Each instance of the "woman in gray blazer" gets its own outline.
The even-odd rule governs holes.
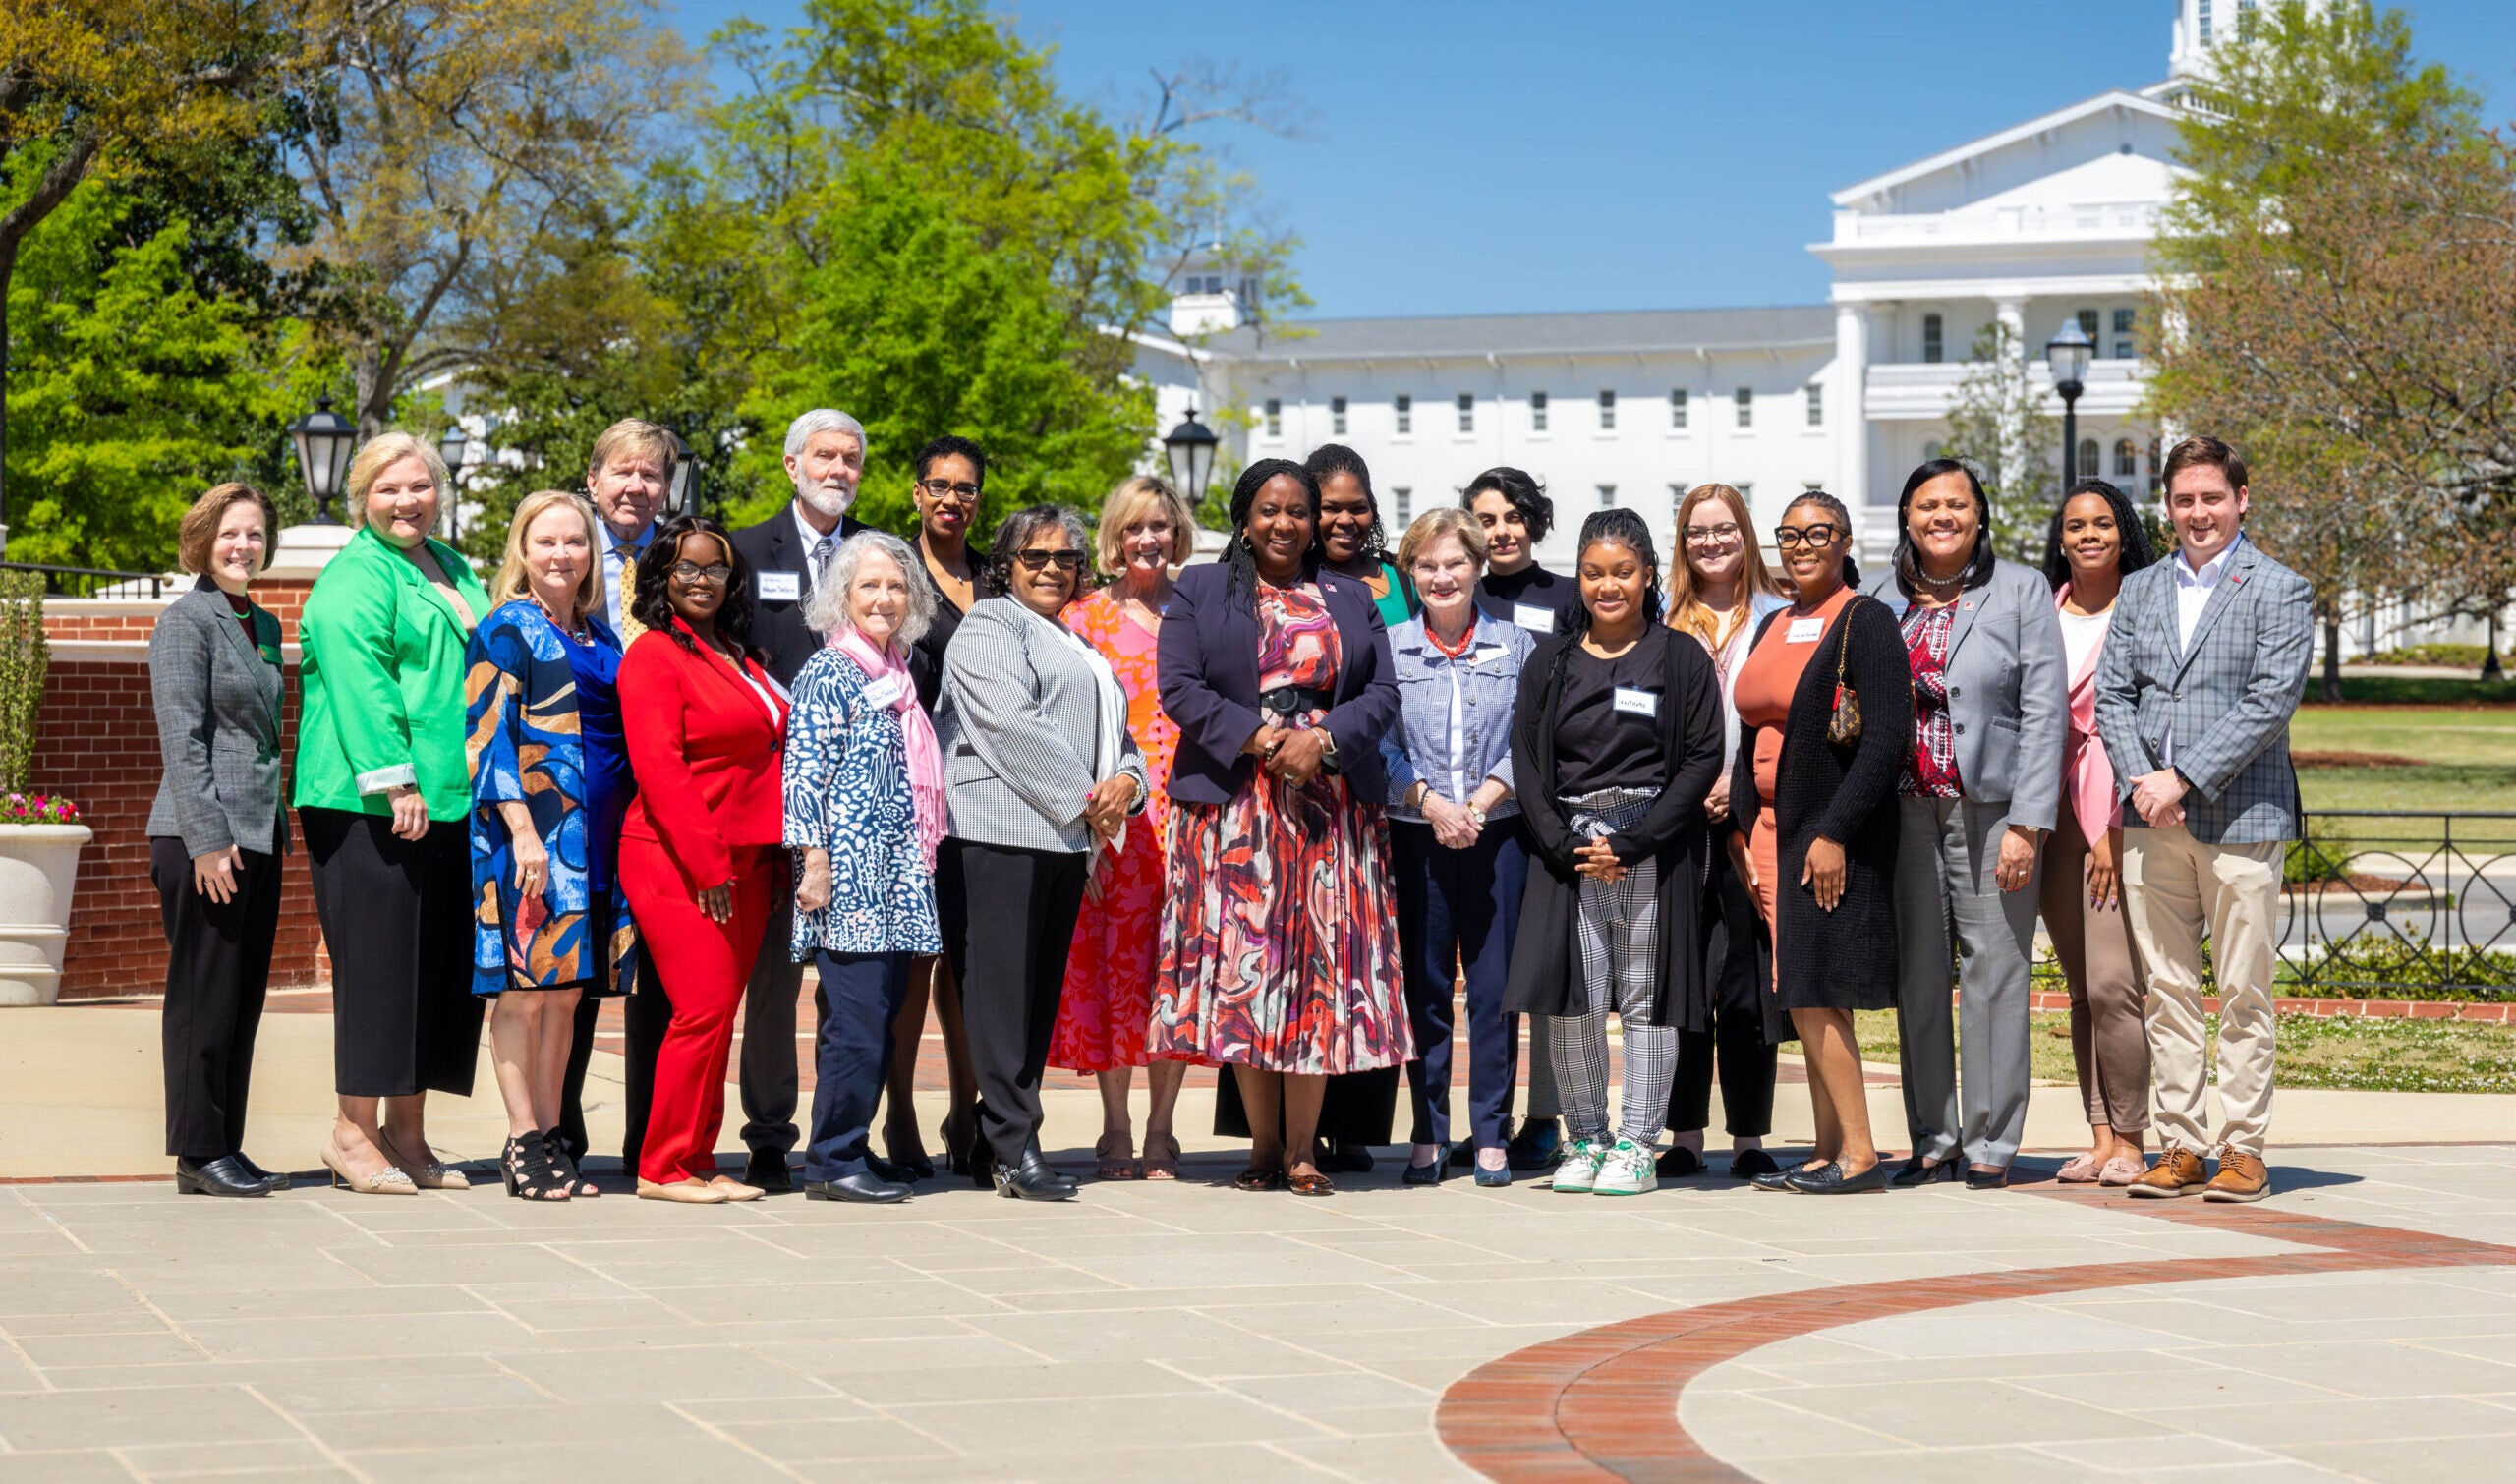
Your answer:
[[[281,740],[282,659],[279,622],[246,596],[249,583],[264,567],[277,517],[271,500],[252,485],[230,483],[211,488],[195,502],[178,527],[181,560],[200,582],[166,608],[153,631],[149,652],[152,700],[161,748],[162,778],[147,823],[151,876],[159,893],[170,957],[161,1024],[168,1152],[175,1157],[178,1193],[253,1197],[287,1187],[287,1176],[263,1170],[242,1153],[253,1056],[276,931],[288,831],[282,789]]]
[[[1867,588],[1898,616],[1914,679],[1915,738],[1900,789],[1901,831],[1895,898],[1903,1085],[1914,1153],[1893,1183],[1908,1186],[1956,1176],[1961,1150],[1972,1189],[2004,1185],[2024,1130],[2030,1088],[2030,983],[2040,841],[2055,824],[2069,710],[2061,634],[2049,590],[2035,571],[1993,555],[1988,498],[1967,465],[1945,458],[1926,461],[1908,477],[1898,505],[1899,539],[1892,567]],[[1951,1022],[1953,949],[1962,949],[1962,1095]]]
[[[1079,592],[1090,556],[1083,521],[1064,506],[1043,505],[1017,510],[1000,525],[990,548],[995,597],[972,605],[945,652],[943,693],[936,715],[951,828],[938,860],[936,888],[944,942],[958,985],[980,1098],[969,1164],[976,1183],[1021,1199],[1064,1200],[1077,1186],[1048,1165],[1039,1147],[1039,1089],[1093,851],[1117,845],[1147,797],[1147,776],[1127,724],[1127,697],[1106,659],[1061,624],[1058,614]]]

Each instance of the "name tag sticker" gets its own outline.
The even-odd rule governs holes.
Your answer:
[[[1823,636],[1823,619],[1816,617],[1804,617],[1792,620],[1786,634],[1786,644],[1814,643]]]
[[[1659,696],[1651,691],[1622,686],[1615,689],[1613,700],[1614,709],[1617,713],[1656,718]]]
[[[1506,657],[1510,651],[1503,645],[1490,645],[1481,647],[1474,651],[1470,658],[1470,664],[1480,664]]]
[[[1515,625],[1536,634],[1547,635],[1554,631],[1556,615],[1553,609],[1540,605],[1515,603],[1513,609],[1513,620]]]
[[[757,596],[761,601],[795,601],[800,599],[802,579],[799,573],[762,571],[757,574]]]
[[[867,684],[862,691],[862,697],[867,706],[879,708],[896,705],[902,693],[902,681],[896,676],[886,676],[882,679]]]

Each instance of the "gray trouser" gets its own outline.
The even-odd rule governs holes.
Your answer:
[[[1899,799],[1901,826],[1895,891],[1899,951],[1898,1002],[1904,1098],[1914,1153],[1934,1162],[1962,1153],[1973,1164],[2004,1169],[2012,1163],[2023,1136],[2030,1089],[2030,976],[2038,894],[2032,878],[2018,891],[2002,892],[1995,879],[2000,842],[2007,828],[2007,804],[1907,797]],[[1958,1049],[1952,1045],[1951,988],[1961,993],[1962,1112]]]

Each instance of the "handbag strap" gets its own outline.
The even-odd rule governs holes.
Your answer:
[[[1840,688],[1844,681],[1848,657],[1849,629],[1850,615],[1863,599],[1863,595],[1855,593],[1838,615],[1839,646],[1837,684]]]

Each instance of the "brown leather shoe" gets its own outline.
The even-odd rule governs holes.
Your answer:
[[[2268,1192],[2268,1172],[2264,1162],[2258,1156],[2224,1144],[2217,1153],[2218,1170],[2203,1192],[2204,1200],[2212,1202],[2252,1202],[2261,1200]]]
[[[2207,1182],[2207,1172],[2202,1157],[2195,1152],[2179,1147],[2169,1147],[2147,1172],[2127,1186],[2127,1193],[2134,1198],[2169,1198],[2201,1193]]]

